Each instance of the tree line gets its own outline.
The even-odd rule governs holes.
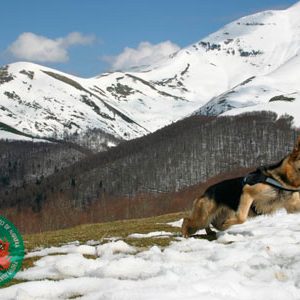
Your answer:
[[[10,188],[0,191],[1,207],[5,208],[14,207],[20,211],[25,207],[37,214],[42,212],[52,202],[57,210],[65,210],[70,212],[70,207],[81,212],[87,211],[96,206],[100,216],[104,212],[113,216],[115,211],[119,209],[115,204],[117,199],[125,199],[121,205],[128,208],[126,216],[130,215],[130,210],[134,210],[131,202],[143,195],[145,208],[150,198],[177,192],[200,183],[204,183],[210,178],[221,174],[249,168],[278,161],[292,149],[299,130],[293,127],[293,119],[287,115],[280,118],[274,113],[268,112],[262,112],[227,117],[193,116],[168,126],[154,133],[135,140],[120,143],[117,147],[104,152],[86,156],[52,175],[44,176],[39,184],[31,184],[24,187]],[[174,201],[165,202],[162,196],[157,204],[163,211],[174,210]],[[107,210],[108,207],[115,208]]]

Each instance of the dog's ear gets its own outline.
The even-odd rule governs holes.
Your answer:
[[[300,136],[299,136],[296,143],[294,148],[291,154],[291,158],[294,160],[300,159]]]

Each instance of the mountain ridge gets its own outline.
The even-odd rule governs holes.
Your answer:
[[[261,110],[273,110],[279,115],[289,113],[294,117],[296,125],[300,124],[300,118],[294,113],[300,106],[297,71],[293,64],[297,59],[300,49],[300,22],[298,16],[300,12],[300,1],[285,10],[266,11],[243,17],[226,25],[221,29],[198,42],[180,50],[169,57],[153,65],[129,71],[106,73],[90,78],[81,78],[50,68],[31,63],[19,62],[2,67],[0,71],[0,114],[1,122],[24,133],[38,137],[63,137],[65,132],[70,135],[83,133],[90,129],[97,128],[122,140],[128,140],[147,134],[194,113],[199,114],[237,114],[244,111]],[[277,101],[267,101],[278,96],[287,97],[295,92],[297,96],[288,106],[284,105],[279,106]],[[278,88],[277,84],[284,76],[279,74],[276,82],[274,78],[276,71],[282,74],[288,74],[294,69],[294,78],[285,78],[285,86]]]

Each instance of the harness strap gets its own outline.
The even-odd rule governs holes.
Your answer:
[[[282,190],[293,192],[299,192],[300,190],[300,189],[295,189],[287,188],[283,186],[276,180],[270,177],[266,177],[266,178],[265,182],[269,184]]]
[[[257,171],[250,173],[243,178],[243,182],[244,186],[246,184],[253,185],[259,183],[266,183],[281,190],[292,192],[300,192],[300,189],[296,189],[288,188],[284,187],[281,183],[271,177],[269,177],[265,175],[261,172],[260,171]]]

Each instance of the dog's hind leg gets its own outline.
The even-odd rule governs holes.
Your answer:
[[[182,225],[182,233],[184,237],[187,237],[195,233],[197,230],[202,229],[206,229],[206,232],[210,232],[210,230],[209,225],[212,218],[217,209],[217,206],[214,200],[209,199],[206,197],[200,197],[202,198],[198,198],[194,201],[193,206],[192,212],[189,218],[185,218]]]
[[[229,219],[235,215],[235,211],[227,207],[221,207],[215,215],[211,222],[211,223],[213,226],[215,228],[220,231],[221,231],[228,229],[224,227],[224,224],[227,219]]]

